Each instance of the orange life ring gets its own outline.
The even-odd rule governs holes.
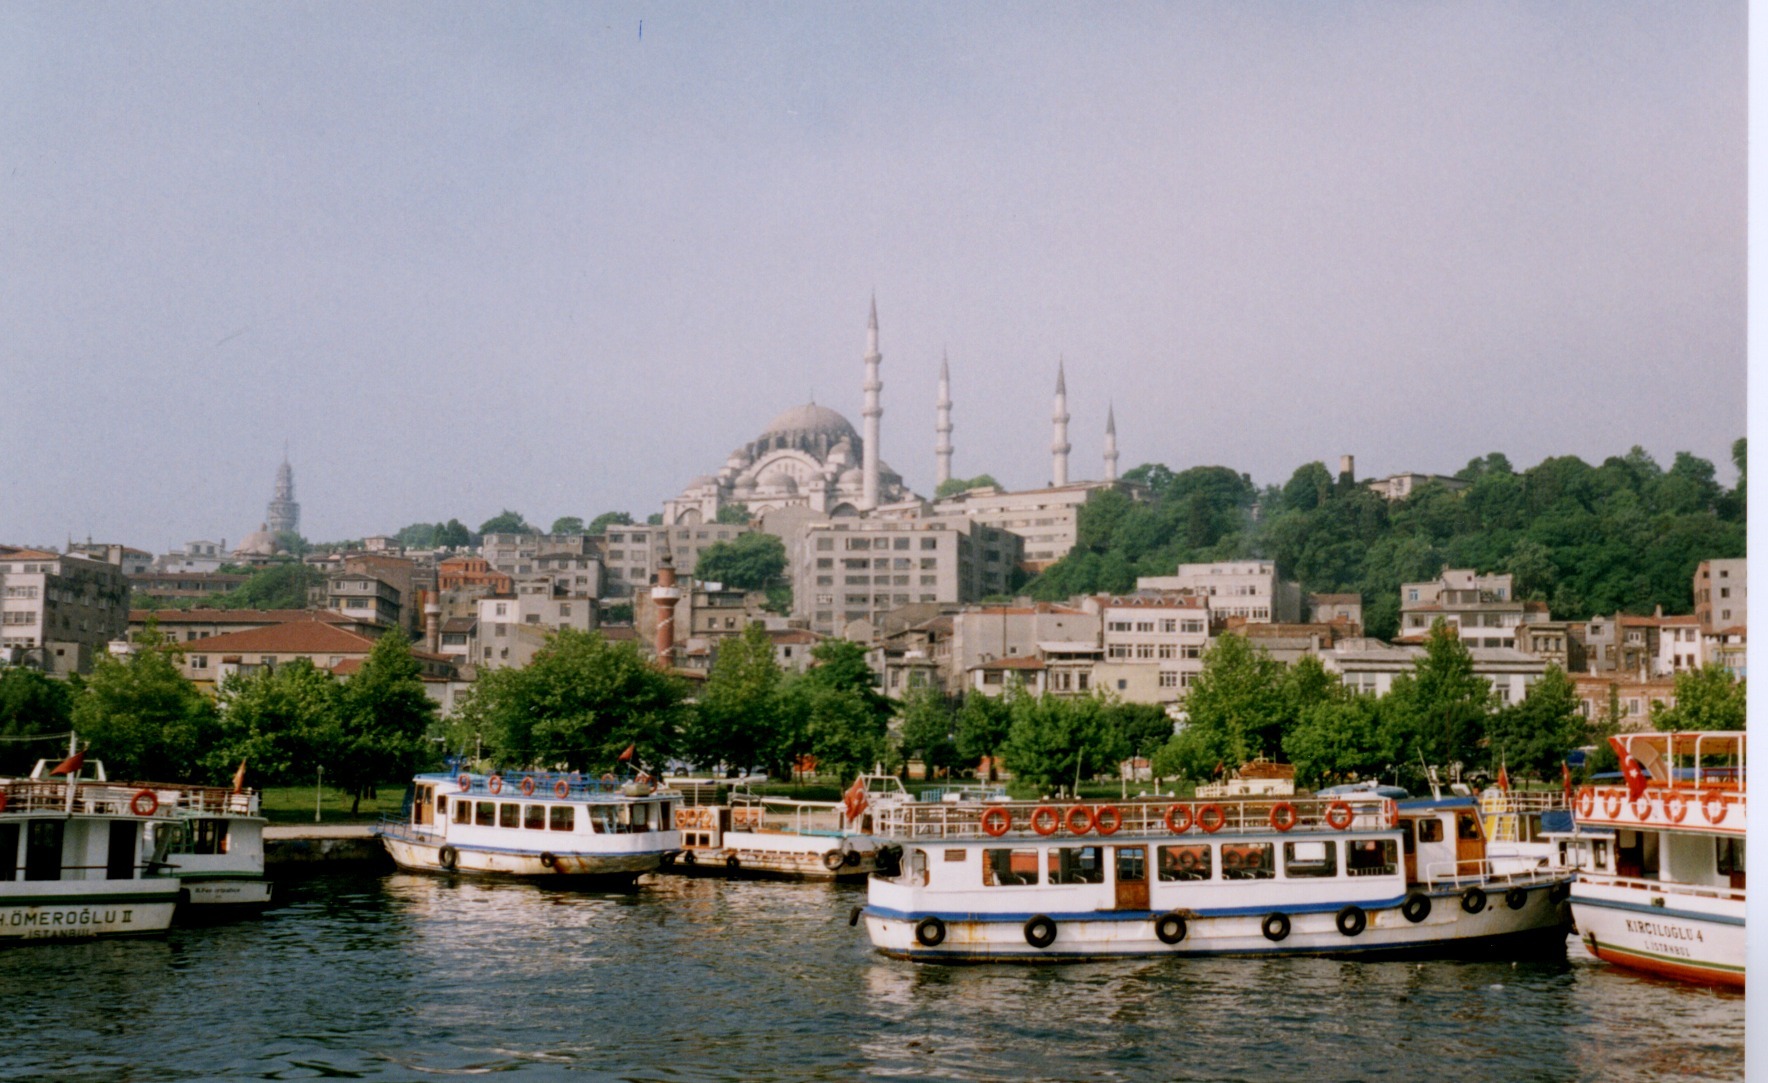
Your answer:
[[[1182,834],[1192,827],[1193,819],[1191,808],[1187,805],[1181,804],[1172,804],[1165,810],[1164,821],[1167,830],[1174,834]]]
[[[1653,794],[1649,791],[1644,791],[1638,798],[1631,801],[1630,805],[1635,817],[1641,821],[1648,820],[1651,815]]]
[[[159,800],[156,793],[149,789],[141,789],[134,794],[130,803],[131,812],[135,815],[145,817],[154,815],[159,806]]]
[[[1349,827],[1353,821],[1354,815],[1353,811],[1349,805],[1342,801],[1333,801],[1326,810],[1324,819],[1328,826],[1336,830],[1343,830]]]
[[[1672,823],[1681,823],[1685,818],[1690,802],[1686,796],[1679,792],[1673,791],[1665,795],[1663,802],[1663,809],[1666,816]]]
[[[1195,822],[1205,833],[1212,834],[1220,830],[1225,824],[1226,819],[1224,811],[1219,805],[1212,803],[1201,806],[1197,811]]]
[[[1271,826],[1280,832],[1286,832],[1292,829],[1298,821],[1298,814],[1293,804],[1286,802],[1281,802],[1272,807],[1269,819]]]
[[[556,796],[561,799],[566,798],[569,793],[569,783],[563,779],[559,779],[554,786],[554,791]]]
[[[1719,791],[1708,791],[1701,801],[1703,814],[1710,826],[1716,826],[1724,821],[1728,813],[1729,807],[1725,794]]]
[[[520,786],[521,792],[524,796],[531,796],[536,789],[534,779],[530,776],[525,776],[522,781]]]
[[[1098,808],[1094,812],[1094,824],[1100,835],[1105,836],[1114,834],[1121,828],[1123,821],[1123,813],[1115,806],[1107,804]]]
[[[503,786],[503,780],[501,776],[493,773],[488,779],[487,787],[490,793],[494,795],[499,794]]]
[[[1593,789],[1587,787],[1580,790],[1577,799],[1576,811],[1579,818],[1586,819],[1590,817],[1594,810],[1595,802],[1595,794]]]
[[[1243,862],[1243,854],[1240,849],[1226,846],[1223,849],[1223,866],[1228,869],[1239,869]]]
[[[1090,806],[1082,805],[1071,806],[1064,817],[1064,823],[1069,833],[1077,835],[1084,835],[1095,826],[1094,812]]]
[[[985,810],[981,816],[981,826],[985,833],[992,837],[999,837],[1005,834],[1011,827],[1011,814],[1004,808],[995,807]]]
[[[1180,869],[1186,871],[1191,871],[1197,868],[1199,861],[1196,850],[1192,848],[1184,848],[1179,852],[1177,864]]]
[[[1623,800],[1621,792],[1617,789],[1611,789],[1605,791],[1603,798],[1604,813],[1606,817],[1611,819],[1618,816]]]
[[[1033,830],[1038,834],[1044,836],[1052,835],[1060,825],[1061,821],[1060,814],[1051,806],[1040,806],[1031,813],[1030,822]]]
[[[460,791],[465,792],[470,791],[472,783],[470,774],[463,772],[457,777],[457,783]]]

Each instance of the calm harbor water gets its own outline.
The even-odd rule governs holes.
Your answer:
[[[0,952],[0,1079],[75,1081],[352,1078],[414,1080],[495,1073],[527,1079],[686,1080],[1561,1080],[1740,1079],[1743,1074],[1743,997],[1631,976],[1588,959],[1576,942],[1553,961],[1367,963],[1304,959],[1117,962],[1060,966],[925,966],[879,958],[846,918],[863,888],[662,878],[623,895],[402,875],[329,874],[279,885],[287,904],[259,919],[142,941],[32,946]]]

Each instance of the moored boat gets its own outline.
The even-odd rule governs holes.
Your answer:
[[[754,876],[810,880],[860,881],[872,872],[875,844],[870,836],[855,830],[844,802],[800,800],[738,792],[730,793],[724,800],[705,803],[686,802],[675,810],[675,824],[681,833],[682,851],[671,868],[692,875]],[[683,787],[698,790],[713,787]]]
[[[1495,868],[1486,860],[1478,810],[1469,798],[1399,802],[1383,795],[1259,799],[1060,804],[1001,801],[887,803],[874,812],[881,850],[862,916],[874,946],[889,956],[936,960],[1071,959],[1168,954],[1439,954],[1504,948],[1564,950],[1569,876],[1553,868]]]
[[[672,819],[680,794],[640,781],[532,771],[503,774],[416,775],[405,813],[399,819],[383,821],[377,832],[395,863],[407,870],[525,877],[568,877],[627,883],[657,868],[681,849],[681,837]]]
[[[1612,738],[1628,778],[1623,785],[1585,785],[1577,794],[1575,812],[1579,829],[1611,829],[1612,838],[1597,834],[1587,841],[1589,856],[1572,889],[1572,908],[1581,940],[1594,955],[1610,963],[1685,981],[1741,987],[1745,984],[1745,904],[1746,736],[1740,732],[1635,733]]]

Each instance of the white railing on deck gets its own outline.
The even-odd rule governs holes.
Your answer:
[[[1746,901],[1746,894],[1744,890],[1727,886],[1699,885],[1596,873],[1586,870],[1579,870],[1579,882],[1597,886],[1612,887],[1648,891],[1664,895],[1682,895],[1740,902]]]
[[[1272,833],[1274,812],[1281,807],[1295,816],[1287,834],[1305,834],[1329,831],[1364,832],[1390,830],[1396,825],[1397,808],[1389,798],[1371,797],[1287,797],[1187,802],[1134,800],[1120,803],[1104,801],[1055,803],[1030,801],[953,803],[911,802],[886,805],[876,810],[876,835],[896,839],[955,840],[999,837],[1019,839],[1094,837],[1102,834],[1095,825],[1079,832],[1069,830],[1071,809],[1090,808],[1090,816],[1075,815],[1076,822],[1097,821],[1102,810],[1114,809],[1122,820],[1113,834],[1136,836],[1172,836],[1168,821],[1169,810],[1187,809],[1190,822],[1184,833],[1192,835]],[[1033,816],[1046,809],[1055,814],[1056,826],[1046,833],[1033,830]],[[983,819],[986,814],[997,827],[1000,823],[998,810],[1008,815],[1007,829],[994,835],[984,829]],[[1327,822],[1327,814],[1339,805],[1350,818],[1341,828]],[[1213,824],[1218,812],[1222,823],[1212,832],[1198,823],[1205,810],[1212,810],[1208,821]],[[1174,827],[1184,825],[1185,815],[1173,812]],[[1048,812],[1039,818],[1048,826]]]
[[[173,784],[117,782],[79,782],[72,810],[79,814],[116,815],[139,815],[136,809],[151,807],[152,818],[200,815],[255,815],[259,796],[250,790],[237,793],[226,787],[204,787]],[[4,811],[15,813],[64,812],[67,808],[67,783],[63,781],[33,780],[11,780],[0,783],[0,795],[4,795]],[[144,793],[153,795],[151,801],[140,797]]]
[[[1426,866],[1423,882],[1432,888],[1474,883],[1496,883],[1521,886],[1569,879],[1570,870],[1550,866],[1512,867],[1506,862],[1504,871],[1498,871],[1498,863],[1488,860],[1469,860],[1463,860],[1432,863]]]

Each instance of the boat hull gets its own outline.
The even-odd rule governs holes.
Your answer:
[[[1630,892],[1631,898],[1617,897],[1620,892],[1595,890],[1581,883],[1573,890],[1572,907],[1580,938],[1594,956],[1612,964],[1681,981],[1741,988],[1745,987],[1745,931],[1742,902],[1733,907],[1699,906],[1703,900],[1678,899],[1675,895],[1659,896],[1663,905],[1655,906],[1639,891]]]
[[[163,932],[171,926],[179,896],[179,884],[168,878],[162,882],[134,880],[103,882],[77,881],[15,882],[12,886],[25,889],[14,895],[0,898],[0,943],[18,943],[42,940],[105,938],[149,935]],[[94,883],[116,883],[117,890],[94,890]]]
[[[868,906],[861,912],[874,947],[885,955],[904,959],[950,961],[1078,961],[1113,957],[1251,955],[1311,955],[1377,957],[1432,957],[1562,949],[1570,926],[1569,909],[1548,884],[1527,890],[1527,901],[1517,910],[1500,903],[1471,915],[1458,906],[1456,894],[1437,894],[1424,921],[1409,922],[1398,905],[1364,909],[1365,926],[1353,937],[1339,931],[1338,910],[1322,909],[1283,914],[1288,930],[1279,940],[1266,934],[1268,913],[1173,912],[1185,918],[1182,938],[1173,943],[1163,942],[1157,933],[1158,912],[1109,911],[1073,914],[897,914]],[[1054,922],[1055,937],[1043,948],[1029,942],[1036,916]],[[921,928],[929,917],[940,921],[940,929]]]
[[[209,878],[193,877],[181,879],[182,890],[177,918],[182,923],[230,918],[258,912],[269,907],[273,897],[273,885],[265,878]]]
[[[527,878],[575,878],[629,883],[644,873],[657,871],[667,850],[604,852],[535,852],[487,849],[382,836],[393,863],[408,871]]]

